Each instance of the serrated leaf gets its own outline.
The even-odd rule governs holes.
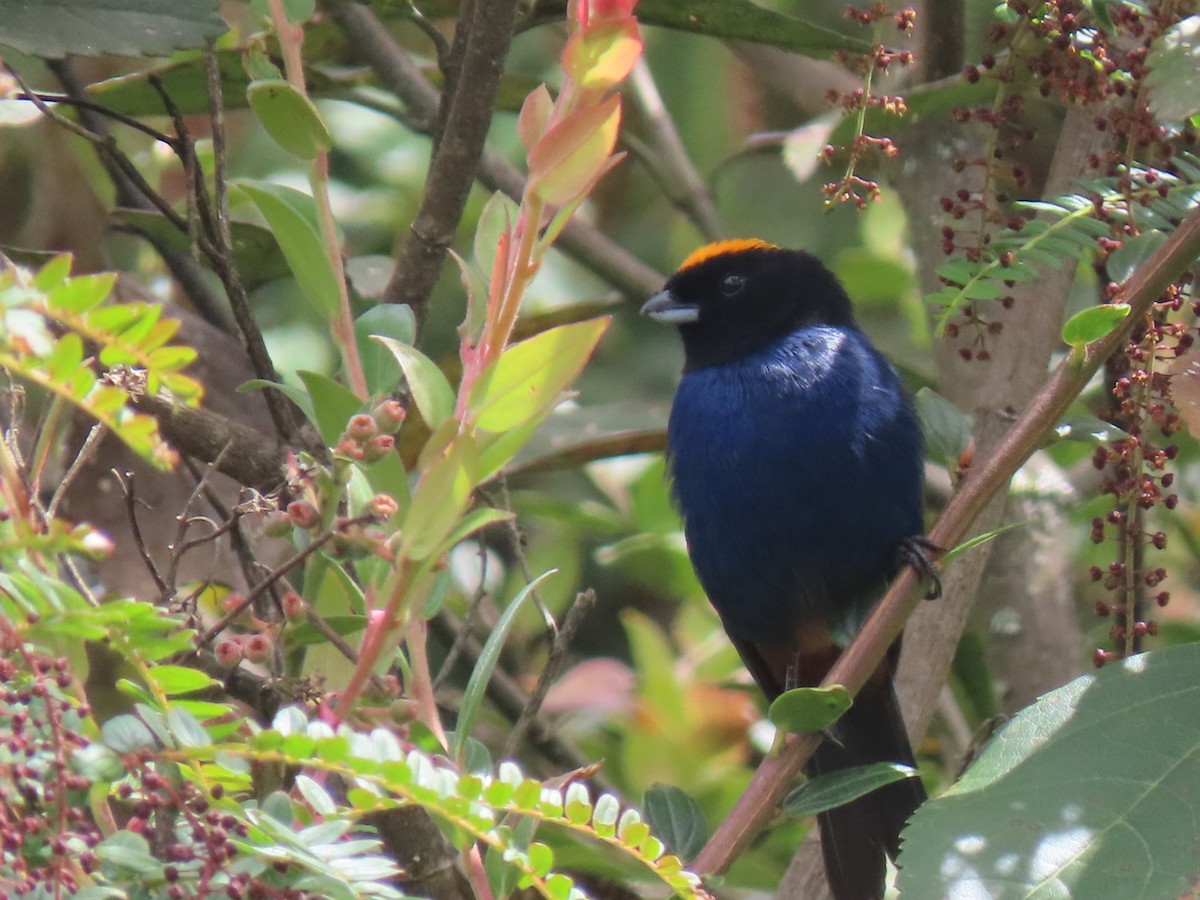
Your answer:
[[[0,0],[0,43],[32,56],[58,58],[68,54],[95,56],[103,54],[162,56],[178,49],[202,47],[207,40],[224,33],[227,26],[219,14],[217,0],[191,0],[183,4],[175,0],[39,0],[35,4],[24,0]]]
[[[835,771],[815,778],[801,785],[790,793],[783,803],[784,812],[797,817],[815,815],[853,801],[879,788],[917,775],[916,770],[909,766],[888,762],[879,762]]]
[[[770,707],[768,717],[777,728],[790,733],[818,732],[827,729],[851,706],[852,699],[848,691],[841,685],[832,685],[824,687],[799,688],[787,691],[775,698]]]
[[[654,784],[645,793],[643,807],[647,821],[654,834],[661,838],[670,852],[682,859],[691,859],[703,847],[708,837],[708,826],[699,804],[688,794],[678,787],[662,784]]]

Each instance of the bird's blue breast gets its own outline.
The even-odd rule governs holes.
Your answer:
[[[822,621],[841,634],[851,633],[878,596],[895,565],[900,541],[922,533],[921,500],[922,449],[918,425],[893,369],[855,328],[811,325],[735,362],[687,371],[681,381],[670,416],[668,439],[674,493],[684,520],[689,549],[696,573],[732,637],[753,642],[784,639],[779,630]]]

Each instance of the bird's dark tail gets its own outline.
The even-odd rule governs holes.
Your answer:
[[[895,859],[900,847],[899,835],[908,818],[927,797],[919,778],[910,778],[882,787],[852,802],[818,815],[818,820],[827,879],[836,900],[878,900],[883,897],[886,858]],[[831,735],[821,743],[805,770],[811,777],[876,762],[896,762],[913,766],[914,760],[890,678],[878,676],[857,695],[851,708],[835,725]]]

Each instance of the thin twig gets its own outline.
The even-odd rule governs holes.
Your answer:
[[[136,547],[157,588],[162,596],[166,596],[168,592],[167,584],[159,572],[157,566],[148,550],[137,519],[136,508],[138,502],[135,495],[135,474],[132,470],[121,473],[113,469],[113,473],[121,487],[125,498],[128,517],[132,536]]]
[[[97,453],[101,442],[108,432],[107,426],[101,423],[95,423],[89,431],[87,437],[58,484],[46,508],[46,515],[48,519],[52,519],[56,516],[58,508],[75,479]]]
[[[258,378],[274,382],[280,382],[251,306],[234,255],[228,203],[223,100],[221,78],[213,43],[210,38],[204,53],[214,158],[214,185],[215,201],[212,213],[215,226],[215,252],[210,259],[224,286],[235,321],[242,336],[250,362]],[[282,392],[267,390],[265,400],[278,436],[285,441],[294,440],[299,428],[300,414]]]
[[[724,229],[709,190],[688,155],[672,118],[666,109],[650,69],[643,56],[638,58],[631,75],[632,95],[636,108],[644,121],[658,152],[653,161],[655,170],[666,187],[668,195],[691,220],[708,241],[715,241],[723,235]]]
[[[350,389],[361,400],[365,400],[369,393],[362,361],[358,348],[342,253],[329,195],[329,154],[327,149],[317,149],[308,172],[309,185],[316,210],[317,221],[326,257],[334,278],[338,301],[336,309],[329,322],[334,339],[341,352],[343,365]],[[296,92],[307,100],[308,96],[301,52],[304,36],[303,24],[290,22],[282,0],[267,0],[282,55],[287,81]]]
[[[332,539],[337,532],[330,530],[316,537],[307,545],[274,569],[245,596],[242,601],[232,608],[197,641],[197,649],[205,647],[253,603],[291,570],[301,564]],[[349,520],[344,525],[348,526],[376,520],[372,515]]]
[[[524,742],[530,725],[538,714],[549,689],[560,674],[567,652],[581,624],[596,602],[595,590],[589,589],[578,594],[560,624],[537,682],[510,733],[503,751],[504,757],[516,757]]]
[[[192,517],[191,510],[202,495],[211,477],[217,472],[222,459],[230,450],[231,445],[227,444],[206,468],[190,493],[178,517],[178,526],[175,538],[171,545],[171,559],[165,580],[168,587],[160,599],[164,602],[176,593],[178,571],[183,555],[196,544],[185,540],[187,532],[191,525],[198,517]],[[214,538],[222,532],[220,526],[214,525],[214,530],[220,532]]]
[[[210,323],[228,333],[234,333],[222,301],[211,287],[206,275],[190,254],[167,245],[154,235],[142,235],[155,248],[171,273],[180,284],[198,312]],[[156,210],[161,212],[164,201],[155,194],[128,159],[117,159],[123,156],[114,141],[106,146],[97,146],[97,157],[115,187],[117,206],[145,211]],[[91,103],[82,101],[83,88],[68,59],[47,61],[47,66],[56,76],[77,108],[80,123],[97,135],[108,134],[107,122]]]
[[[80,109],[86,109],[130,127],[175,150],[176,146],[174,139],[139,120],[108,108],[98,103],[75,97],[65,93],[23,90],[12,95],[11,99],[32,101],[36,99],[48,104],[64,104]]]

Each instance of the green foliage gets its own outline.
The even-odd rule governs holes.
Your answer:
[[[218,36],[227,29],[214,0],[190,0],[185,5],[169,0],[48,0],[32,5],[22,0],[0,0],[0,42],[23,53],[36,56],[59,58],[67,54],[93,56],[103,54],[139,55],[160,55],[176,49],[202,46],[206,39]]]
[[[312,101],[289,83],[281,79],[253,81],[246,89],[247,99],[256,116],[273,139],[284,149],[301,159],[312,160],[320,153],[331,148],[332,138]]]
[[[337,309],[338,289],[337,279],[325,251],[325,246],[321,236],[315,203],[312,197],[294,189],[264,182],[241,181],[238,187],[259,210],[277,241],[303,293],[317,311],[327,318],[332,318]]]
[[[1171,231],[1200,200],[1200,159],[1187,152],[1171,160],[1181,175],[1157,169],[1134,168],[1126,176],[1082,182],[1081,191],[1051,201],[1021,202],[1018,206],[1040,217],[1027,220],[1019,229],[1007,229],[995,235],[978,261],[955,257],[938,268],[938,274],[947,287],[927,298],[935,310],[938,333],[971,302],[1001,299],[1014,284],[1029,282],[1039,277],[1035,266],[1044,265],[1059,269],[1064,261],[1084,261],[1093,251],[1096,239],[1110,236],[1112,224],[1127,224],[1145,234]]]
[[[136,453],[162,469],[174,462],[174,453],[161,439],[155,419],[134,409],[130,397],[165,392],[177,403],[195,406],[202,393],[200,384],[182,372],[196,357],[190,348],[169,344],[179,327],[178,321],[161,319],[162,306],[145,302],[105,303],[116,277],[108,275],[69,276],[71,260],[64,255],[46,264],[36,276],[11,266],[0,275],[0,363],[17,377],[39,386],[76,407],[110,429]]]
[[[807,781],[788,795],[784,802],[784,810],[790,815],[798,817],[812,816],[853,801],[877,789],[907,778],[919,777],[915,769],[898,763],[873,763],[832,772]]]
[[[848,691],[840,685],[832,685],[827,687],[797,688],[784,692],[772,701],[768,715],[771,722],[783,733],[802,733],[823,731],[835,723],[852,705],[852,699]]]
[[[684,791],[671,785],[655,784],[646,791],[643,802],[647,822],[654,833],[660,836],[669,850],[681,859],[688,860],[700,851],[708,838],[708,827],[702,810],[698,803]]]
[[[642,0],[637,9],[638,18],[647,24],[693,32],[727,40],[740,40],[768,44],[818,58],[827,58],[839,50],[854,52],[868,52],[871,46],[859,36],[839,32],[811,20],[781,14],[746,0]]]
[[[967,889],[992,898],[1049,894],[1094,898],[1163,897],[1183,894],[1194,882],[1191,829],[1179,825],[1200,815],[1200,803],[1192,787],[1200,776],[1200,707],[1195,697],[1200,648],[1194,644],[1145,653],[1082,677],[1044,696],[1002,729],[954,787],[920,808],[904,833],[898,887],[916,896],[946,896]]]

